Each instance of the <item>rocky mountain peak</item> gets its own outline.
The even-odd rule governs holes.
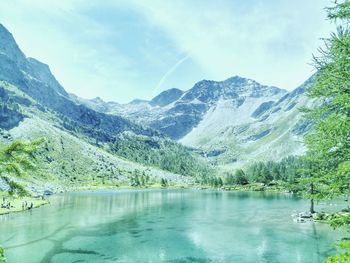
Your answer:
[[[130,131],[136,134],[141,134],[147,136],[152,136],[157,133],[152,130],[141,126],[119,116],[108,115],[95,110],[80,103],[79,99],[75,96],[69,95],[59,83],[50,71],[49,66],[35,59],[26,57],[18,47],[12,35],[5,27],[1,25],[0,30],[0,80],[13,85],[20,90],[33,99],[41,109],[47,108],[56,113],[61,119],[63,127],[68,130],[73,131],[79,130],[79,132],[91,138],[105,142],[113,141],[116,135],[123,132]],[[11,111],[1,112],[3,116],[8,115]],[[101,100],[103,105],[106,104]]]
[[[1,24],[0,25],[0,55],[6,56],[7,57],[18,64],[24,65],[26,60],[25,56],[20,49],[17,44],[12,34]]]
[[[63,96],[69,97],[68,93],[65,90],[56,79],[52,73],[48,65],[41,62],[33,58],[28,58],[27,61],[26,66],[24,70],[37,80],[41,82],[46,84],[48,87],[52,88],[59,94]]]
[[[269,86],[263,85],[253,80],[237,76],[234,76],[223,81],[219,81],[203,80],[195,84],[194,87],[190,90],[183,96],[183,100],[191,101],[192,100],[197,99],[202,102],[208,103],[209,102],[216,101],[220,98],[231,99],[235,99],[241,96],[246,97],[256,97],[273,96],[277,94],[283,94],[287,91],[273,86]]]
[[[259,84],[256,81],[249,79],[236,75],[234,76],[229,78],[223,81],[223,83],[227,84],[231,84],[231,85],[233,84],[237,86],[241,85],[245,85],[253,83]]]
[[[295,90],[291,92],[291,96],[296,96],[300,94],[304,94],[314,83],[316,78],[316,73],[315,73],[308,79],[297,88]]]
[[[30,83],[37,83],[33,86],[43,85],[47,88],[53,89],[54,91],[63,96],[68,96],[67,92],[64,89],[58,82],[51,72],[49,66],[33,58],[27,58],[19,48],[12,34],[1,24],[0,25],[0,77],[4,80],[8,81],[13,84],[23,86],[23,88],[30,89],[29,85],[23,81],[26,78],[30,79]],[[34,93],[41,93],[37,88],[31,87],[35,90],[30,90]]]
[[[182,96],[184,92],[182,90],[174,88],[167,90],[162,92],[151,100],[150,103],[150,105],[155,106],[160,106],[162,107],[167,105],[177,100]]]
[[[99,97],[96,97],[92,99],[91,98],[91,102],[96,103],[105,103],[103,99],[102,98],[98,96]]]

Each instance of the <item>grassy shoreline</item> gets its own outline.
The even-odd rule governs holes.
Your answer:
[[[0,195],[1,200],[1,204],[3,202],[3,198],[5,198],[5,203],[10,202],[11,206],[8,208],[1,208],[1,205],[0,208],[0,216],[12,213],[16,213],[31,210],[27,208],[30,206],[31,202],[33,205],[32,209],[40,207],[44,205],[49,204],[49,201],[45,199],[34,197],[17,197],[5,195]],[[28,207],[23,207],[23,203],[27,202]]]
[[[279,193],[283,194],[292,193],[288,189],[280,185],[276,186],[268,186],[261,184],[254,183],[245,185],[233,185],[220,187],[216,188],[208,185],[190,184],[170,184],[166,186],[159,184],[154,184],[143,186],[134,187],[126,184],[124,185],[112,186],[114,185],[95,185],[73,186],[65,188],[64,192],[94,191],[103,190],[123,190],[127,189],[134,190],[161,189],[183,189],[206,190],[231,191],[252,192],[266,192]],[[0,205],[4,196],[8,202],[9,200],[12,207],[9,209],[0,207],[0,216],[7,214],[27,211],[29,209],[23,209],[22,204],[26,201],[28,205],[33,202],[33,208],[37,208],[50,203],[47,199],[43,199],[40,197],[26,197],[10,196],[6,193],[0,193]]]
[[[106,185],[87,185],[78,187],[76,186],[66,188],[64,192],[94,191],[97,190],[116,190],[131,189],[135,190],[158,189],[186,189],[207,190],[207,189],[223,191],[247,191],[266,192],[287,193],[287,190],[285,188],[275,187],[265,187],[261,185],[251,184],[243,186],[237,185],[225,187],[215,188],[206,185],[186,184],[171,184],[164,187],[160,184],[152,184],[152,185],[133,187],[129,185],[110,186]],[[27,196],[25,197],[11,196],[6,193],[0,193],[0,205],[3,201],[4,196],[6,200],[5,203],[10,202],[11,206],[9,209],[0,207],[0,216],[11,213],[27,211],[29,209],[23,209],[22,204],[26,201],[28,205],[33,203],[33,208],[37,208],[49,204],[49,201],[40,197],[31,197]]]

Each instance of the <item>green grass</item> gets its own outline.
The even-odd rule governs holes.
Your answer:
[[[49,204],[49,201],[45,199],[44,200],[40,197],[41,198],[27,197],[23,197],[11,196],[4,192],[0,192],[0,203],[4,202],[3,201],[3,198],[5,198],[5,203],[9,202],[12,204],[11,205],[10,209],[0,207],[0,215],[8,214],[11,213],[24,211],[23,207],[22,209],[22,204],[27,201],[28,207],[32,202],[33,204],[33,208],[36,208],[44,205]]]

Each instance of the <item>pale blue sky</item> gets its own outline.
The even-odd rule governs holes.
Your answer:
[[[212,0],[103,0],[0,0],[0,22],[11,31],[25,54],[48,64],[56,77],[67,90],[85,98],[101,97],[106,100],[127,102],[135,98],[149,99],[163,90],[175,87],[186,90],[202,79],[222,80],[235,75],[252,78],[263,84],[273,85],[290,90],[296,87],[313,73],[313,68],[309,65],[312,55],[321,43],[319,38],[328,36],[332,26],[325,19],[324,7],[332,1],[322,0]]]

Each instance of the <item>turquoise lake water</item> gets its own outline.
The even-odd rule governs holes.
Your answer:
[[[23,213],[0,216],[0,244],[4,246],[9,263],[52,263],[109,262],[168,262],[172,263],[195,262],[292,262],[322,262],[326,256],[335,253],[334,242],[340,238],[339,234],[326,225],[309,222],[305,223],[295,223],[290,215],[298,211],[306,211],[309,203],[305,200],[285,195],[264,193],[250,193],[186,190],[148,190],[142,191],[122,190],[120,191],[107,191],[72,193],[51,197],[51,205]]]

